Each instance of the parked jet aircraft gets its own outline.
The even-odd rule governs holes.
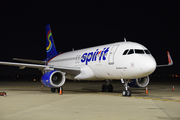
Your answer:
[[[128,87],[131,86],[146,87],[149,82],[149,75],[155,71],[156,67],[170,66],[174,64],[168,51],[167,53],[169,63],[167,65],[163,65],[157,66],[155,60],[147,48],[142,45],[138,43],[132,42],[126,42],[126,39],[124,42],[120,42],[109,44],[93,47],[88,48],[59,54],[56,50],[50,27],[50,25],[46,25],[46,38],[47,48],[46,46],[47,57],[44,61],[32,60],[21,59],[15,58],[13,59],[15,60],[33,63],[33,64],[18,63],[10,62],[0,62],[1,65],[19,66],[20,69],[24,69],[25,67],[36,68],[42,71],[43,75],[41,81],[44,85],[51,88],[51,92],[55,92],[60,87],[64,85],[66,79],[79,80],[107,80],[107,84],[102,85],[102,92],[106,91],[113,92],[113,85],[109,83],[112,80],[121,80],[125,87],[125,90],[122,92],[123,96],[131,96],[131,90],[128,90]]]

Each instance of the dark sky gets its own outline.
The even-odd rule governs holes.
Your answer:
[[[174,62],[174,67],[158,68],[155,73],[164,75],[165,74],[176,74],[180,75],[179,64],[180,66],[179,47],[179,35],[180,31],[179,24],[179,2],[152,2],[148,1],[144,2],[103,2],[91,1],[87,2],[67,1],[59,2],[55,3],[50,1],[48,2],[41,1],[31,2],[23,1],[21,2],[15,1],[13,2],[0,2],[0,23],[1,21],[0,38],[1,43],[0,52],[0,61],[12,61],[13,57],[20,58],[42,60],[46,58],[45,46],[46,40],[45,25],[50,23],[57,50],[57,51],[62,52],[71,51],[73,47],[75,50],[78,49],[121,41],[122,41],[125,36],[127,40],[140,43],[147,47],[155,58],[158,64],[166,64],[167,60],[166,51],[170,51],[172,57]],[[41,73],[37,70],[31,69],[20,70],[16,67],[0,66],[0,74],[4,74],[8,73],[11,74],[18,73],[16,74],[25,73],[23,74],[31,73]]]

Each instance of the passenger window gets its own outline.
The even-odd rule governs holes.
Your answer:
[[[132,48],[128,53],[128,55],[133,54],[134,54],[134,50]]]
[[[152,54],[148,51],[150,50],[145,50],[146,55],[147,54]]]
[[[124,51],[123,55],[126,55],[129,50],[128,49]]]
[[[135,49],[135,53],[140,54],[144,54],[144,51],[139,49]]]

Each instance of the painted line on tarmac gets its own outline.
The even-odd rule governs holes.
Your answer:
[[[145,99],[157,100],[166,101],[176,102],[180,102],[180,100],[176,100],[166,99],[161,98],[163,99],[159,98],[152,98],[146,97],[142,97],[130,96],[134,98]]]
[[[157,98],[143,97],[132,96],[128,98],[132,98],[145,99],[158,100],[165,101],[176,102],[180,102],[180,100],[164,99],[162,98]],[[99,94],[104,95],[109,95],[121,97],[125,97],[125,96],[112,94],[109,94],[98,92]],[[126,96],[126,97],[127,97],[128,96]]]

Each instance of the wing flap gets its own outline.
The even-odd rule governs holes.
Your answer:
[[[46,64],[46,61],[34,60],[26,59],[14,58],[12,59],[18,61],[19,61],[32,63],[41,64]]]

